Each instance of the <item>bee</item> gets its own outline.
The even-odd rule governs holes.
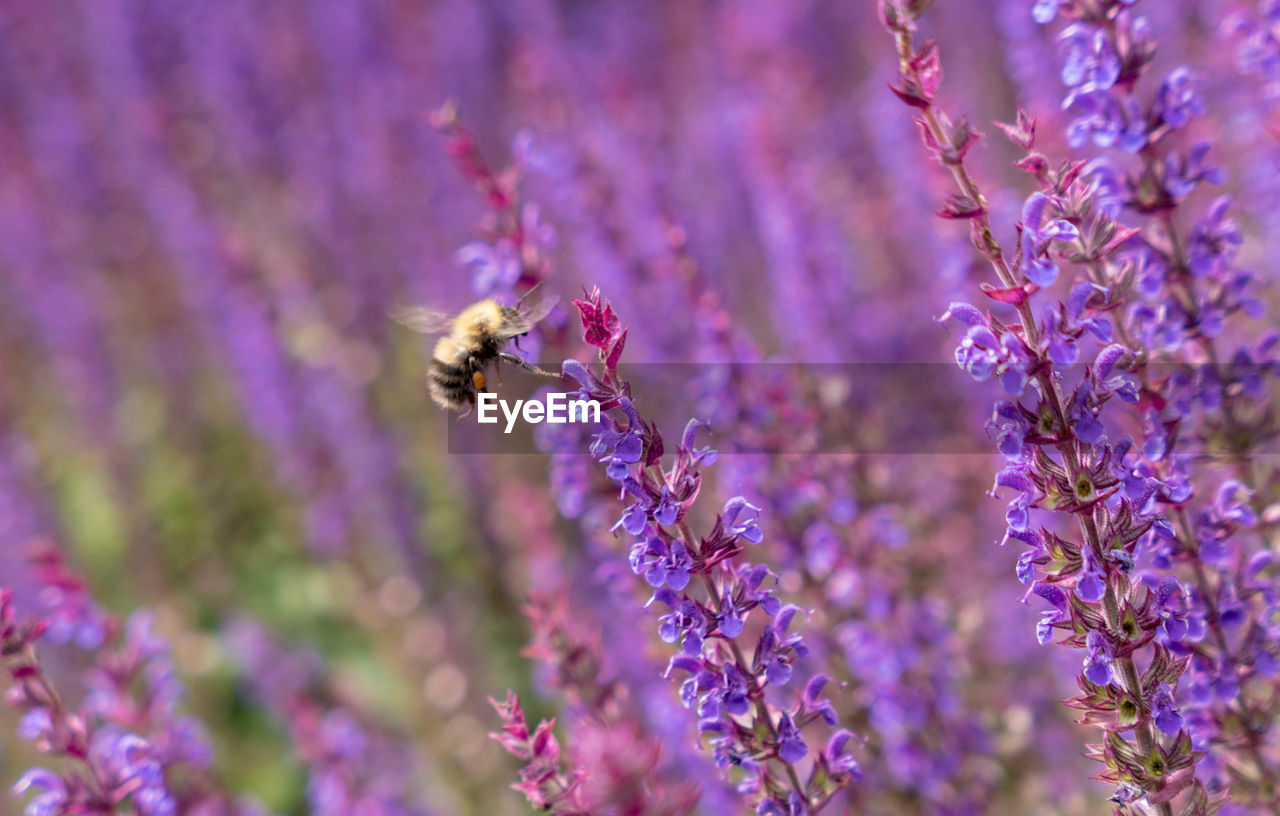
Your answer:
[[[446,333],[436,342],[428,368],[428,386],[431,399],[445,409],[457,411],[464,417],[476,405],[476,394],[488,388],[487,368],[506,362],[538,375],[552,377],[561,376],[531,364],[505,349],[512,340],[519,349],[519,338],[525,335],[554,308],[559,299],[541,290],[539,284],[524,295],[514,307],[505,306],[492,299],[481,300],[452,317],[415,306],[392,312],[393,319],[412,330],[427,334]]]

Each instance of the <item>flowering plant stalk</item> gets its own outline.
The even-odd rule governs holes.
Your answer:
[[[593,812],[586,803],[583,788],[586,771],[562,759],[559,743],[554,734],[554,720],[544,720],[531,730],[517,695],[509,690],[505,701],[490,700],[502,723],[502,730],[491,734],[508,752],[526,763],[520,772],[520,781],[511,787],[524,794],[531,804],[540,811],[553,813],[559,816],[590,816]]]
[[[628,671],[634,661],[648,669],[645,678],[656,675],[657,666],[640,655],[638,661],[621,660],[603,647],[606,641],[637,637],[638,631],[620,631],[610,588],[590,583],[586,592],[578,591],[578,580],[591,572],[592,553],[573,553],[553,528],[543,493],[526,489],[503,498],[522,510],[518,524],[520,545],[529,557],[528,571],[536,588],[521,611],[532,630],[532,640],[522,654],[535,661],[541,683],[559,694],[566,750],[551,735],[551,723],[531,731],[513,694],[504,704],[490,699],[503,718],[503,731],[493,735],[511,753],[527,763],[515,788],[525,794],[535,806],[604,813],[667,816],[690,813],[701,795],[699,785],[689,780],[689,765],[671,757],[646,717],[643,681],[632,684]]]
[[[856,718],[864,778],[849,791],[848,803],[858,809],[917,807],[922,801],[940,812],[965,812],[992,795],[961,759],[985,750],[982,730],[957,702],[951,690],[958,686],[952,633],[942,623],[950,616],[941,603],[904,602],[899,596],[907,579],[898,561],[912,557],[919,545],[903,547],[915,533],[899,526],[893,502],[884,499],[886,484],[872,490],[867,483],[872,466],[857,454],[837,454],[821,450],[820,411],[809,372],[790,366],[751,366],[761,357],[751,338],[735,322],[687,248],[683,229],[668,230],[672,264],[685,278],[687,297],[694,304],[695,354],[709,365],[708,375],[695,380],[698,414],[716,417],[712,424],[730,448],[719,462],[723,470],[718,481],[750,494],[761,508],[769,557],[780,571],[789,570],[801,577],[803,600],[815,608],[814,624],[806,635],[813,658],[835,677],[851,681],[842,698],[858,700],[844,716]],[[768,456],[750,452],[780,448],[796,453]]]
[[[462,176],[475,188],[486,208],[486,214],[480,225],[482,238],[464,245],[456,252],[456,259],[470,271],[473,290],[477,295],[526,291],[546,278],[550,267],[546,252],[555,242],[555,230],[540,220],[539,206],[531,202],[521,203],[520,186],[523,172],[521,148],[527,140],[518,138],[514,161],[496,172],[480,151],[473,134],[463,126],[458,108],[447,103],[431,116],[432,125],[447,138],[445,151],[453,160]]]
[[[700,422],[689,421],[669,469],[661,466],[665,443],[656,427],[644,419],[618,369],[627,335],[610,303],[596,290],[576,302],[586,343],[599,351],[598,374],[572,358],[564,363],[563,372],[579,383],[578,397],[598,401],[607,416],[605,429],[594,437],[590,450],[630,502],[616,526],[636,538],[630,553],[631,568],[655,589],[647,605],[662,604],[668,611],[660,617],[659,632],[664,642],[681,645],[668,664],[667,676],[678,671],[687,675],[679,690],[685,706],[697,708],[700,733],[709,736],[718,767],[738,766],[747,772],[738,789],[762,813],[816,813],[859,772],[857,764],[845,749],[853,734],[843,728],[832,732],[822,751],[811,751],[801,731],[819,719],[834,727],[838,721],[834,708],[820,693],[828,678],[820,674],[811,677],[796,703],[779,708],[766,700],[766,689],[790,683],[796,662],[808,653],[801,636],[788,631],[800,608],[779,602],[770,569],[741,560],[746,543],[758,544],[764,538],[758,523],[758,508],[739,495],[728,500],[706,536],[695,535],[689,515],[701,489],[701,466],[715,462],[715,451],[695,444]],[[753,637],[747,634],[747,622],[762,614],[770,618]]]
[[[40,752],[68,761],[60,770],[38,766],[26,772],[12,788],[17,796],[34,792],[25,809],[26,816],[51,816],[63,813],[115,814],[123,811],[141,816],[166,816],[177,813],[236,816],[256,816],[263,811],[251,801],[237,801],[223,791],[211,769],[212,753],[199,720],[176,713],[184,689],[175,675],[165,641],[153,632],[150,612],[135,611],[123,626],[108,618],[84,613],[93,606],[78,577],[70,571],[53,545],[41,544],[33,554],[34,570],[52,607],[45,616],[18,615],[9,589],[0,589],[0,660],[10,682],[4,699],[24,712],[18,727],[19,736],[33,741]],[[80,709],[72,709],[49,676],[37,650],[41,641],[65,642],[74,631],[81,633],[74,640],[96,658],[82,680],[88,692]]]
[[[651,816],[675,816],[689,813],[700,798],[696,784],[675,785],[661,766],[662,744],[647,728],[626,685],[606,674],[605,659],[598,635],[581,624],[589,618],[572,614],[563,596],[556,601],[546,596],[533,599],[523,612],[534,628],[534,640],[525,653],[556,673],[552,683],[565,694],[572,720],[570,732],[573,738],[570,755],[582,779],[581,790],[574,786],[580,800],[594,813],[647,814]],[[505,708],[495,703],[501,713]]]
[[[1148,435],[1137,466],[1177,489],[1165,499],[1172,530],[1151,550],[1155,567],[1190,575],[1186,614],[1195,631],[1172,647],[1192,657],[1184,707],[1195,749],[1209,752],[1205,768],[1212,785],[1233,788],[1233,799],[1265,806],[1276,804],[1276,768],[1263,747],[1276,714],[1275,677],[1280,673],[1270,615],[1277,589],[1272,555],[1249,534],[1263,510],[1253,488],[1266,481],[1254,451],[1276,432],[1275,417],[1266,404],[1265,378],[1274,373],[1278,336],[1273,330],[1256,345],[1241,345],[1225,355],[1220,346],[1236,341],[1229,331],[1234,317],[1261,317],[1263,305],[1251,292],[1255,275],[1235,262],[1242,238],[1227,196],[1217,196],[1189,231],[1183,224],[1190,194],[1205,183],[1221,183],[1224,174],[1205,161],[1211,144],[1202,141],[1182,153],[1170,138],[1206,112],[1199,76],[1186,65],[1171,70],[1145,105],[1139,90],[1157,51],[1146,20],[1123,3],[1036,4],[1037,19],[1045,24],[1058,14],[1073,21],[1057,37],[1064,57],[1060,76],[1070,89],[1064,105],[1077,114],[1067,132],[1073,147],[1091,141],[1099,147],[1137,156],[1132,167],[1105,157],[1091,164],[1098,206],[1114,215],[1124,210],[1142,224],[1117,259],[1087,258],[1091,282],[1134,295],[1117,329],[1123,342],[1141,354],[1137,371]],[[1197,484],[1182,453],[1191,445],[1224,458],[1228,472]],[[1163,373],[1156,363],[1171,363],[1172,373]],[[1259,694],[1244,693],[1248,685],[1259,687]]]
[[[37,644],[48,623],[30,619],[19,621],[13,608],[11,590],[0,590],[0,655],[11,684],[6,693],[7,703],[25,710],[19,734],[36,739],[38,748],[49,756],[67,758],[74,769],[59,773],[41,766],[27,771],[12,788],[18,797],[35,791],[26,808],[27,816],[44,816],[64,812],[115,814],[122,802],[127,802],[131,812],[144,815],[173,813],[174,805],[148,743],[139,736],[108,727],[96,728],[80,714],[70,710],[47,676],[37,654]]]
[[[1062,645],[1085,651],[1083,672],[1076,678],[1082,693],[1069,701],[1085,722],[1103,730],[1104,742],[1089,747],[1088,754],[1108,767],[1097,779],[1118,785],[1113,800],[1122,806],[1143,798],[1161,814],[1172,814],[1174,799],[1185,792],[1185,813],[1216,811],[1226,794],[1211,795],[1194,773],[1198,758],[1176,702],[1176,685],[1190,661],[1170,648],[1187,633],[1179,582],[1170,575],[1151,587],[1132,574],[1142,541],[1171,534],[1170,524],[1159,514],[1159,502],[1174,495],[1177,487],[1146,473],[1130,472],[1126,459],[1135,444],[1126,437],[1112,444],[1105,435],[1104,417],[1117,413],[1116,402],[1138,403],[1138,385],[1126,371],[1139,355],[1114,340],[1106,313],[1116,309],[1123,292],[1086,281],[1075,285],[1067,301],[1034,315],[1033,296],[1056,280],[1060,261],[1088,264],[1114,255],[1135,234],[1092,205],[1096,189],[1083,180],[1084,162],[1053,167],[1035,148],[1035,120],[1023,113],[1005,132],[1029,153],[1020,165],[1034,173],[1042,188],[1024,206],[1015,252],[1009,257],[992,232],[988,205],[964,160],[980,135],[963,119],[954,122],[935,104],[942,67],[935,43],[914,44],[916,25],[928,2],[881,2],[881,18],[896,40],[900,79],[893,92],[920,114],[917,120],[930,155],[950,170],[957,186],[939,215],[971,222],[971,240],[996,273],[998,283],[980,285],[991,302],[1013,308],[1017,322],[1006,322],[967,303],[953,303],[947,314],[969,327],[955,355],[960,365],[978,380],[997,379],[1013,399],[998,402],[990,425],[1009,464],[997,475],[996,487],[1014,490],[1005,537],[1030,546],[1019,560],[1019,578],[1050,606],[1037,631],[1042,643],[1063,631]],[[1029,510],[1035,506],[1076,520],[1076,536],[1031,527]],[[1071,389],[1073,366],[1090,338],[1102,346]]]
[[[567,749],[554,737],[554,719],[529,726],[517,695],[509,691],[505,702],[490,699],[503,722],[502,730],[491,735],[511,754],[524,762],[516,788],[536,807],[566,814],[614,812],[665,814],[688,813],[703,793],[689,778],[697,776],[701,763],[664,759],[660,737],[652,732],[652,715],[639,704],[650,680],[635,671],[648,660],[630,660],[607,671],[598,636],[572,624],[570,618],[615,615],[617,601],[608,587],[585,594],[575,617],[565,610],[574,588],[557,566],[553,578],[542,576],[539,593],[521,610],[534,630],[534,641],[525,653],[553,675],[551,684],[564,693],[572,715],[566,719]],[[481,239],[463,246],[455,256],[470,272],[473,292],[515,298],[548,278],[552,269],[545,252],[555,241],[554,229],[541,221],[536,203],[522,203],[521,182],[530,147],[526,135],[517,136],[511,164],[494,171],[454,106],[446,105],[435,113],[431,122],[448,140],[445,149],[460,172],[480,195],[486,211],[480,223]],[[613,512],[607,490],[587,513],[584,457],[568,454],[552,455],[552,480],[563,513],[580,521],[585,537],[593,540],[599,510]],[[614,558],[612,552],[587,552],[587,564]],[[561,546],[549,535],[532,537],[552,548]],[[531,355],[540,345],[540,337],[523,349]],[[547,588],[547,580],[561,580],[560,590]],[[537,334],[545,333],[545,324],[538,325]]]

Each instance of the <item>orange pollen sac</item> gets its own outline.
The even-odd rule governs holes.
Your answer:
[[[472,376],[473,386],[477,391],[481,391],[485,390],[487,383],[486,377],[482,371],[475,371]]]

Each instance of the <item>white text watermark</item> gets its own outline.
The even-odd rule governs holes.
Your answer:
[[[533,400],[515,400],[513,405],[492,392],[479,392],[477,396],[477,422],[484,424],[495,424],[499,422],[498,413],[499,407],[506,421],[504,433],[511,434],[517,420],[521,419],[528,424],[599,423],[601,418],[600,402],[593,400],[569,400],[569,394],[553,392],[547,395],[544,402]]]

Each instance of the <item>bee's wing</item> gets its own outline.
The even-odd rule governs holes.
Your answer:
[[[438,334],[449,330],[454,319],[451,315],[417,306],[394,308],[388,312],[391,318],[402,325],[416,332],[427,334]]]
[[[536,323],[546,317],[559,301],[558,296],[542,288],[543,284],[539,283],[522,297],[516,307],[527,326],[531,327]]]

